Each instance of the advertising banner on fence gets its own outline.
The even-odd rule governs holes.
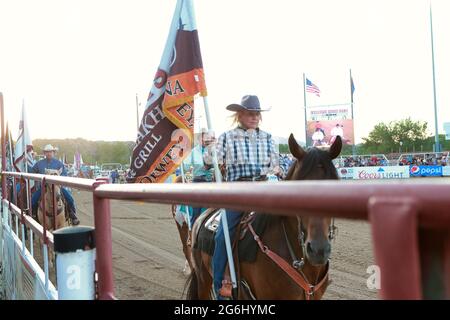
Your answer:
[[[352,145],[354,140],[353,121],[352,119],[347,119],[343,120],[337,120],[315,121],[307,121],[307,140],[306,142],[308,146],[329,146],[333,143],[335,138],[337,135],[341,136],[344,144]]]
[[[355,168],[351,167],[353,168],[339,168],[337,169],[338,175],[341,179],[353,179],[353,169]]]
[[[363,180],[366,179],[404,179],[410,177],[409,172],[409,166],[386,166],[382,167],[379,166],[375,167],[357,167],[353,168],[353,179]]]
[[[450,166],[445,166],[442,168],[442,172],[443,176],[450,176]]]
[[[410,176],[413,177],[439,177],[443,176],[443,166],[436,166],[428,165],[424,166],[424,165],[419,166],[415,165],[410,167]]]

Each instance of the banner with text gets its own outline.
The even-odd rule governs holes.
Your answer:
[[[416,165],[412,165],[414,166],[410,166],[410,176],[413,177],[439,177],[443,176],[443,166],[423,165],[418,166]]]
[[[353,167],[353,179],[357,180],[378,179],[405,179],[410,177],[409,172],[409,166],[386,166],[382,167],[376,166],[378,167]]]
[[[141,124],[138,131],[136,144],[133,150],[129,174],[126,178],[128,182],[144,183],[163,182],[173,173],[190,152],[193,142],[194,120],[194,97],[198,94],[206,96],[206,88],[199,42],[194,15],[192,0],[178,0],[164,52],[149,95]]]

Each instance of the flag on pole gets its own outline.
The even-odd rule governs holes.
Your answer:
[[[76,151],[74,155],[74,168],[78,171],[80,171],[81,167],[83,164],[83,162],[81,154],[77,151]]]
[[[194,13],[192,0],[178,0],[164,51],[149,94],[144,112],[137,135],[137,139],[132,154],[129,174],[127,178],[128,182],[145,183],[164,182],[175,170],[188,155],[193,144],[194,114],[194,97],[198,94],[206,96],[206,88],[199,42]]]
[[[33,147],[31,141],[27,123],[25,113],[25,108],[23,104],[22,109],[22,114],[21,119],[19,123],[19,132],[17,140],[15,145],[14,162],[14,167],[17,172],[26,172],[26,168],[31,168],[34,164],[34,160],[32,156]],[[24,162],[26,158],[26,163]]]
[[[8,121],[6,124],[5,145],[6,143],[6,171],[14,171],[13,166],[14,160],[14,147],[12,143],[12,137],[11,132],[9,128]]]
[[[320,89],[308,79],[306,77],[306,92],[314,93],[316,96],[320,97]]]

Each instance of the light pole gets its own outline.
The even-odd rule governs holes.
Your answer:
[[[401,148],[403,143],[401,140],[399,143],[399,153],[401,153]]]
[[[435,128],[435,145],[434,152],[439,152],[441,151],[439,139],[438,126],[437,102],[436,95],[436,91],[435,70],[434,49],[433,35],[432,14],[431,7],[431,3],[430,5],[430,19],[431,41],[431,45],[432,61],[432,65],[433,87],[434,106]]]

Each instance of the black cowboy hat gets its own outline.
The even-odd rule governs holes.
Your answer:
[[[270,109],[271,108],[265,109],[261,109],[259,100],[257,96],[253,95],[247,95],[242,98],[241,103],[242,104],[231,104],[226,107],[227,110],[231,111],[235,111],[235,112],[244,110],[251,111],[258,111],[256,112],[269,111]]]

